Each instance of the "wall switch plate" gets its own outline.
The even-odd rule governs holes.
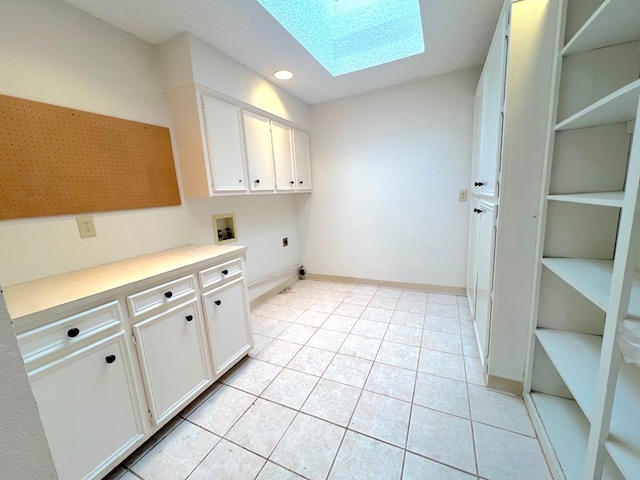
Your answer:
[[[458,199],[459,202],[466,202],[468,197],[468,191],[466,190],[459,190],[459,194]]]
[[[282,241],[283,247],[287,247],[288,245],[288,237],[286,237],[282,239]]]
[[[81,238],[95,237],[97,235],[95,227],[94,220],[92,216],[84,216],[80,217],[77,217],[77,222],[79,233]]]

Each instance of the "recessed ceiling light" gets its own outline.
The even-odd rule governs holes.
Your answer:
[[[274,77],[281,80],[288,80],[292,78],[293,77],[293,73],[289,71],[285,70],[279,70],[274,73]]]

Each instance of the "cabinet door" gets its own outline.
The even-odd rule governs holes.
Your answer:
[[[478,255],[478,242],[480,218],[480,203],[476,200],[472,198],[471,205],[469,235],[468,258],[467,281],[467,295],[472,316],[475,317],[476,298]]]
[[[291,129],[287,127],[271,121],[271,131],[273,146],[273,155],[275,171],[276,187],[277,191],[290,191],[295,189],[295,185],[293,161],[293,155]]]
[[[296,189],[299,191],[310,191],[312,187],[311,176],[309,140],[309,135],[296,129],[292,131],[293,136],[294,156],[295,162],[296,184]]]
[[[29,374],[33,392],[38,406],[46,435],[60,479],[81,479],[98,473],[119,455],[143,438],[142,422],[136,407],[138,398],[133,389],[133,377],[125,343],[125,333],[121,332],[35,370]]]
[[[497,181],[500,170],[502,151],[503,123],[503,110],[505,87],[507,38],[506,33],[506,15],[503,15],[497,28],[498,41],[493,43],[486,62],[484,76],[484,97],[482,103],[483,117],[481,161],[478,181],[482,183],[480,190],[483,195],[498,196]]]
[[[213,290],[202,295],[208,329],[209,338],[213,353],[214,360],[215,376],[219,376],[249,351],[252,347],[252,340],[247,303],[245,293],[244,279],[238,279],[227,284],[219,289]]]
[[[471,192],[476,193],[482,192],[478,183],[481,179],[483,150],[484,128],[483,121],[485,92],[484,71],[480,78],[476,89],[474,105],[474,121],[472,159],[472,172],[471,176],[472,186]]]
[[[491,322],[493,275],[496,230],[495,225],[495,206],[482,202],[479,207],[479,212],[477,256],[476,305],[475,312],[475,320],[479,346],[483,365],[488,354]]]
[[[243,192],[247,190],[247,185],[245,169],[245,158],[242,132],[241,113],[239,108],[216,99],[202,95],[202,102],[206,136],[214,193],[235,192]]]
[[[245,140],[249,172],[249,182],[251,191],[274,190],[274,181],[270,123],[268,119],[256,115],[248,112],[243,112]]]
[[[138,323],[133,326],[148,401],[153,421],[157,424],[181,410],[187,403],[211,383],[211,376],[209,372],[205,330],[197,305],[197,298],[167,312]]]

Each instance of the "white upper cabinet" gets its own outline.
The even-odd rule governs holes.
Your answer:
[[[292,130],[293,140],[293,144],[295,164],[295,180],[296,190],[301,191],[311,191],[312,186],[311,177],[309,138],[308,134],[299,130],[294,129]]]
[[[271,131],[273,147],[273,155],[275,171],[276,189],[279,191],[291,191],[295,190],[295,182],[291,128],[271,121]]]
[[[254,114],[249,112],[243,111],[243,120],[249,177],[250,190],[255,191],[273,191],[275,187],[273,168],[270,121],[266,118]]]
[[[508,15],[502,15],[497,28],[496,39],[492,44],[484,68],[482,81],[479,85],[483,88],[480,92],[482,98],[476,101],[476,107],[479,101],[482,114],[479,147],[481,149],[478,156],[479,164],[474,170],[477,177],[473,179],[475,192],[494,197],[498,197],[498,181],[500,170],[502,151],[504,93],[506,72],[507,24]]]
[[[212,179],[213,193],[233,192],[246,192],[247,188],[243,142],[241,114],[240,108],[202,94],[202,104],[206,136]]]
[[[220,195],[241,195],[253,193],[306,192],[311,190],[308,134],[285,124],[284,120],[196,85],[190,85],[170,91],[166,94],[171,110],[173,121],[173,130],[180,167],[183,194],[189,198],[203,198]]]

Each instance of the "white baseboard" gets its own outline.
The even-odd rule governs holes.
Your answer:
[[[459,295],[466,295],[466,287],[456,287],[414,283],[387,281],[376,280],[353,277],[339,276],[307,273],[304,278],[310,280],[327,281],[345,283],[356,283],[377,286],[429,292]]]

